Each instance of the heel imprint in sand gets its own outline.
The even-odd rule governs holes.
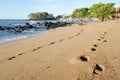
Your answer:
[[[89,56],[82,55],[81,57],[80,55],[80,60],[86,62],[90,61],[89,60]]]
[[[101,37],[101,39],[104,39],[104,37]]]
[[[107,40],[102,41],[105,42],[107,42]]]
[[[96,51],[96,49],[95,48],[91,48],[91,51]]]
[[[94,74],[100,74],[100,73],[105,71],[105,66],[102,64],[96,64],[96,65],[93,71]]]
[[[99,46],[96,44],[92,46],[97,47]]]
[[[51,68],[49,67],[51,66],[47,66],[47,69]]]
[[[101,39],[98,39],[98,41],[101,41]]]
[[[104,34],[107,34],[107,32],[104,32]]]

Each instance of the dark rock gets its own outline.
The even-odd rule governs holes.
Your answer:
[[[39,22],[35,24],[38,26],[42,26],[41,25]]]
[[[0,28],[1,31],[5,30],[1,25]]]

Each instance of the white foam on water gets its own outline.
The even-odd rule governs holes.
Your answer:
[[[31,30],[31,31],[21,34],[16,35],[18,34],[13,34],[1,37],[0,38],[0,44],[2,44],[8,42],[14,41],[27,38],[40,34],[47,32],[47,31],[36,32]],[[30,32],[31,32],[31,33],[30,34]]]

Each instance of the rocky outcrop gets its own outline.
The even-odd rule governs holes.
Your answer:
[[[35,29],[36,30],[40,28],[42,26],[44,26],[47,30],[52,29],[59,27],[63,27],[69,25],[71,26],[72,23],[64,22],[49,22],[39,23],[39,22],[35,24],[30,25],[32,24],[26,23],[24,24],[26,25],[18,25],[14,27],[8,26],[0,26],[0,31],[6,30],[7,31],[11,31],[16,34],[19,33],[20,33],[25,30],[31,29]]]
[[[4,29],[1,25],[0,27],[0,31],[3,31]]]
[[[58,22],[54,23],[50,22],[47,22],[43,23],[43,25],[47,30],[52,29],[59,27],[64,27],[68,25],[71,26],[72,23],[64,22]]]

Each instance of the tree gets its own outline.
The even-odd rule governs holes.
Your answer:
[[[52,15],[54,14],[48,14],[47,19],[54,19],[56,18]]]
[[[39,12],[35,13],[32,13],[28,15],[29,19],[34,20],[44,20],[51,19],[55,19],[53,15],[54,14],[52,14],[45,12]]]
[[[60,20],[58,19],[63,18],[63,15],[59,15],[55,17],[57,18],[55,19]]]
[[[35,13],[31,13],[28,15],[29,19],[30,19],[34,20],[38,18],[37,17]]]
[[[83,18],[87,17],[89,9],[90,8],[79,8],[75,9],[71,15],[73,18],[79,18],[83,19]]]
[[[70,18],[72,16],[68,15],[65,15],[64,18]]]
[[[116,5],[114,3],[110,3],[104,4],[105,3],[101,3],[97,4],[93,4],[91,8],[90,6],[90,16],[93,17],[100,19],[101,21],[105,21],[104,20],[109,18],[109,16],[113,14],[115,11],[114,5]]]

